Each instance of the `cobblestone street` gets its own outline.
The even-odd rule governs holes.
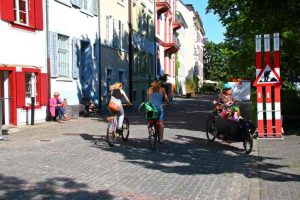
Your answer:
[[[173,199],[205,200],[238,199],[262,200],[269,199],[300,199],[300,152],[299,148],[300,136],[285,136],[284,140],[255,140],[253,151],[249,156],[245,154],[241,143],[226,144],[218,140],[212,143],[207,142],[205,132],[205,124],[207,115],[212,108],[209,95],[190,99],[176,98],[166,110],[165,144],[159,145],[157,151],[151,151],[148,147],[146,123],[143,116],[134,109],[127,111],[130,124],[130,133],[128,142],[118,141],[117,145],[112,148],[105,142],[106,126],[104,119],[107,115],[103,114],[98,118],[79,118],[59,124],[54,122],[48,122],[31,126],[12,128],[5,134],[5,140],[0,142],[0,199],[89,199],[129,199]]]

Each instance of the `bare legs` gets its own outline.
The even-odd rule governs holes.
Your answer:
[[[162,142],[163,140],[164,129],[164,125],[163,121],[158,121],[160,122],[157,122],[159,133],[159,137]]]

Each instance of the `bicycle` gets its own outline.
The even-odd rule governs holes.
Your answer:
[[[119,116],[115,113],[113,115],[107,118],[107,130],[106,139],[108,144],[112,147],[114,146],[117,141],[117,138],[122,137],[123,141],[127,141],[129,136],[129,121],[127,117],[125,115],[124,118],[123,123],[120,131],[119,132],[117,131],[118,123]],[[127,105],[126,104],[122,104],[123,107]]]
[[[147,111],[145,108],[143,113],[141,110],[143,106],[144,107],[146,106],[144,105],[148,102],[144,102],[139,106],[138,110],[140,113],[145,114],[147,121],[148,135],[148,140],[149,146],[151,150],[156,150],[157,139],[158,141],[159,139],[159,131],[157,123],[158,123],[157,116],[158,118],[158,112],[155,108],[156,111]]]

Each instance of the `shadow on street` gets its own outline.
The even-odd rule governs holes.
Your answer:
[[[104,199],[109,200],[115,198],[109,192],[105,190],[101,191],[89,191],[87,185],[83,183],[77,183],[74,179],[70,178],[62,178],[60,177],[47,179],[44,181],[33,184],[31,184],[26,181],[16,177],[12,176],[6,176],[0,174],[0,186],[1,184],[0,193],[5,190],[5,193],[0,195],[0,199],[46,199],[57,200],[70,199],[74,200],[91,199],[99,200]]]

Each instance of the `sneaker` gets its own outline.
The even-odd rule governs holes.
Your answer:
[[[159,143],[162,144],[164,144],[164,140],[163,139],[159,139]]]

